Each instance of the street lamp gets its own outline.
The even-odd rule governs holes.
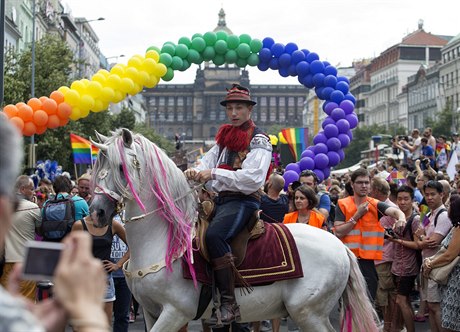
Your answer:
[[[78,25],[79,23],[79,54],[78,58],[79,62],[79,77],[81,78],[83,75],[83,52],[84,42],[82,34],[82,30],[83,24],[96,21],[102,21],[106,19],[104,17],[100,17],[96,19],[91,19],[89,20],[81,18],[76,18],[75,20]]]
[[[123,54],[120,55],[107,57],[104,59],[106,59],[106,63],[107,69],[110,69],[111,67],[108,60],[111,59],[116,59],[115,62],[117,63],[119,58],[122,58],[126,56]]]

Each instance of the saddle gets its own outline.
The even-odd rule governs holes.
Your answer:
[[[233,255],[235,256],[235,266],[238,267],[243,262],[246,255],[248,241],[259,238],[265,231],[264,223],[260,218],[260,210],[256,210],[251,217],[246,226],[230,243]],[[215,209],[215,203],[210,200],[205,200],[199,204],[198,211],[198,219],[196,233],[196,240],[198,243],[199,254],[210,264],[210,259],[205,240],[205,235],[208,227],[214,215]]]

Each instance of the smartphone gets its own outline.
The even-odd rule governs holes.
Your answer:
[[[59,260],[61,252],[64,246],[63,243],[33,241],[26,242],[26,249],[25,262],[24,260],[22,275],[23,279],[39,281],[44,280],[53,280],[54,272]]]

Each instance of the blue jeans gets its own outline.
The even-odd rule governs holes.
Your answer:
[[[114,277],[113,280],[114,280],[116,299],[113,304],[114,323],[113,324],[113,332],[127,332],[129,324],[129,314],[131,299],[131,293],[127,285],[126,281],[124,277]]]
[[[223,256],[231,251],[229,243],[246,225],[255,211],[259,209],[260,204],[257,200],[250,198],[243,199],[234,197],[219,197],[215,200],[216,204],[216,212],[214,217],[210,223],[206,233],[205,238],[209,254],[212,259],[215,259]]]

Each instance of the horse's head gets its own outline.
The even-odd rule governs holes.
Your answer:
[[[136,198],[142,204],[139,199],[138,194],[140,190],[141,176],[141,168],[137,156],[139,148],[139,144],[134,142],[133,135],[128,129],[120,129],[113,133],[112,137],[106,137],[96,132],[99,142],[92,142],[93,145],[97,146],[100,150],[94,169],[91,182],[93,191],[93,199],[90,208],[90,212],[96,214],[100,224],[106,225],[121,208],[124,201]]]

